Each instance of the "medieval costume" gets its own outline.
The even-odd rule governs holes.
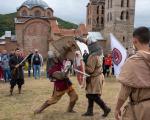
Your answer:
[[[121,90],[119,94],[119,100],[126,101],[128,97],[129,99],[130,97],[130,102],[125,106],[123,111],[122,120],[149,120],[150,118],[149,110],[150,110],[150,70],[150,53],[148,52],[142,51],[138,51],[138,52],[127,60],[122,69],[121,73],[117,79],[118,79],[121,84]]]
[[[72,88],[72,84],[68,77],[62,72],[63,66],[62,62],[60,62],[57,58],[53,58],[54,64],[54,65],[50,67],[48,71],[49,77],[50,78],[53,83],[54,81],[54,89],[53,94],[40,108],[35,111],[35,114],[40,113],[46,108],[51,105],[54,104],[56,104],[61,98],[66,92],[70,98],[70,101],[67,112],[74,112],[73,109],[76,102],[78,98],[78,96],[75,91],[73,87]]]
[[[15,55],[11,57],[9,62],[11,73],[11,78],[12,76],[10,83],[11,86],[10,91],[11,96],[13,91],[13,90],[16,84],[18,85],[19,93],[21,93],[21,88],[24,83],[24,76],[23,69],[23,65],[19,65],[19,63],[24,59],[22,57],[18,55],[19,56]],[[18,65],[17,67],[15,66]]]
[[[85,68],[86,73],[87,73],[91,76],[86,79],[87,84],[86,82],[86,96],[88,100],[88,105],[87,112],[84,114],[82,115],[87,116],[92,116],[93,114],[93,110],[94,102],[96,102],[104,112],[105,113],[101,116],[106,117],[108,115],[111,110],[110,109],[104,102],[101,98],[102,93],[102,89],[104,77],[102,69],[102,64],[100,60],[101,49],[99,45],[95,42],[88,46],[89,48],[90,53],[86,63]]]

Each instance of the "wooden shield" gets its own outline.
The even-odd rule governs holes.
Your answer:
[[[58,58],[59,57],[61,59],[67,59],[74,60],[75,55],[75,51],[80,51],[80,49],[77,44],[74,38],[75,37],[64,36],[66,37],[63,37],[55,41],[52,41],[49,45],[49,50],[54,52]]]

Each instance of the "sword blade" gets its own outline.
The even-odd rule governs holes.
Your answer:
[[[90,75],[79,70],[74,68],[75,71],[84,75],[88,77],[90,77]]]

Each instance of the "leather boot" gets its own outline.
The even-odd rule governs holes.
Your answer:
[[[105,107],[104,114],[101,116],[105,117],[109,116],[108,115],[111,111],[111,110],[108,106],[106,109]]]
[[[107,117],[111,110],[107,105],[106,107],[106,105],[102,99],[101,99],[99,95],[96,95],[94,99],[94,100],[100,107],[104,112],[105,113],[101,116],[106,117]]]
[[[68,108],[67,112],[74,113],[76,112],[73,110],[73,109],[75,105],[76,102],[70,102]]]
[[[11,84],[10,91],[10,96],[14,95],[13,94],[14,85],[13,87]]]
[[[13,88],[11,88],[10,91],[10,95],[14,95],[12,94],[13,92]]]
[[[47,100],[40,108],[34,111],[34,114],[39,114],[40,113],[50,105],[51,104],[48,104]]]
[[[18,86],[18,91],[20,95],[21,93],[21,86]]]
[[[84,116],[93,116],[93,112],[94,102],[92,99],[88,98],[88,105],[87,112],[81,115]]]

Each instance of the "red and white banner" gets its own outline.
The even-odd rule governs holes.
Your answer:
[[[111,33],[110,36],[111,43],[112,55],[113,62],[114,68],[114,72],[117,77],[120,73],[121,69],[121,67],[122,67],[124,63],[127,58],[127,52],[123,45],[119,42],[115,36]]]

